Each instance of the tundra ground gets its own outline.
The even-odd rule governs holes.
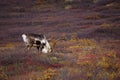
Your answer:
[[[18,6],[10,6],[6,8],[6,6],[1,8],[0,17],[0,80],[119,80],[120,76],[120,23],[120,19],[119,21],[120,15],[120,8],[116,5],[97,7],[86,8],[80,7],[82,8],[72,7],[70,9],[54,7],[56,6],[52,5],[43,6],[45,5],[41,6],[37,6],[26,8],[25,8]],[[25,46],[22,40],[21,34],[23,33],[42,33],[46,34],[47,38],[52,38],[55,43],[54,51],[48,54],[37,53],[37,49],[33,48],[29,51],[25,50]],[[62,39],[64,40],[56,41],[56,40],[58,39]]]

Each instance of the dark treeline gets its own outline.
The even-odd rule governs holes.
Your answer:
[[[2,6],[6,6],[6,4],[9,5],[23,5],[28,6],[35,5],[48,4],[57,4],[63,6],[61,5],[72,4],[77,4],[75,5],[83,3],[84,4],[88,4],[89,3],[93,5],[95,4],[99,6],[100,5],[105,5],[110,3],[119,2],[120,2],[120,0],[0,0],[0,8]]]
[[[110,3],[119,2],[120,2],[120,0],[96,0],[96,5],[105,5]]]
[[[35,0],[34,3],[35,5],[48,4],[57,4],[57,6],[62,7],[66,6],[67,5],[71,5],[77,7],[84,7],[97,6],[102,6],[113,3],[114,4],[115,3],[119,4],[120,0]]]

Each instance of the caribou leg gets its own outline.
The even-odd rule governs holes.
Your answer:
[[[39,52],[39,48],[41,47],[37,46],[38,54]]]

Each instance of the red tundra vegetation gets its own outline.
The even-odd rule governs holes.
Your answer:
[[[4,4],[7,2],[0,3],[0,31],[0,80],[119,80],[120,78],[120,38],[119,33],[120,35],[120,31],[119,17],[120,19],[119,3],[114,2],[112,3],[101,5],[102,6],[92,5],[94,0],[81,0],[81,2],[78,0],[71,2],[73,0],[67,0],[63,3],[58,4],[57,0],[56,0],[57,4],[52,0],[47,2],[43,0],[36,0],[33,5],[30,0],[30,1],[25,0],[30,4],[25,6],[22,2],[18,3],[11,0],[11,3]],[[47,54],[39,53],[34,47],[29,51],[25,49],[25,46],[21,36],[24,33],[38,33],[36,34],[44,33],[48,39],[52,39],[50,43],[53,47],[54,51]],[[63,1],[65,0],[60,0]]]

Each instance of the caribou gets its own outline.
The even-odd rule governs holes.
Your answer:
[[[22,34],[22,37],[27,49],[30,50],[32,46],[33,47],[36,47],[39,53],[40,50],[42,53],[50,53],[52,50],[50,45],[47,39],[46,40],[46,36],[43,34],[37,34],[32,33],[28,34]]]

